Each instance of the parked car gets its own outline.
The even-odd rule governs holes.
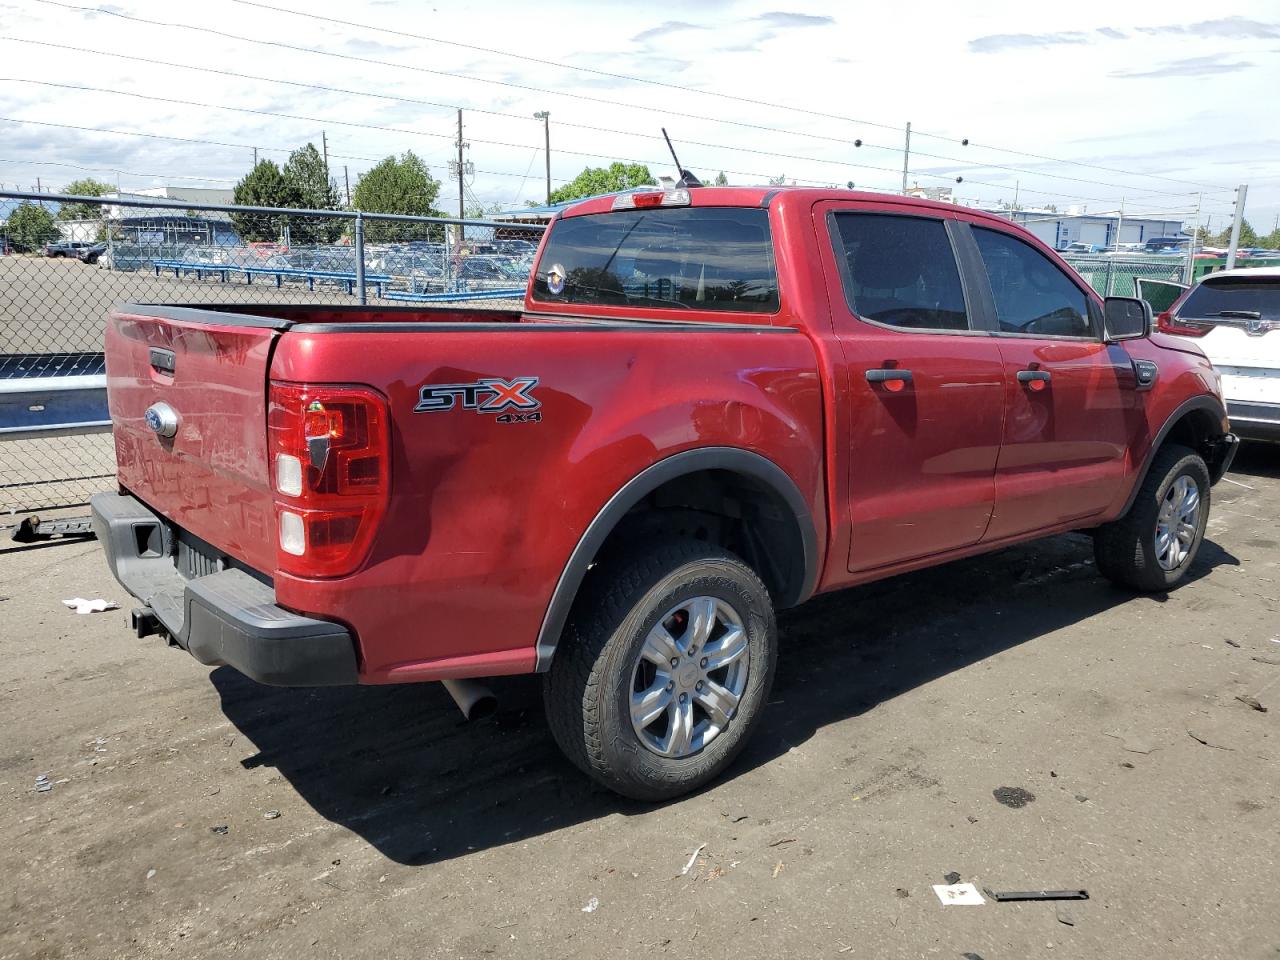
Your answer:
[[[1094,254],[1103,252],[1104,248],[1100,245],[1078,241],[1069,243],[1066,247],[1062,249],[1062,253],[1067,254]]]
[[[1203,541],[1211,493],[1236,451],[1215,373],[1196,344],[1150,331],[1150,309],[1139,300],[1099,297],[1052,250],[1007,219],[948,204],[835,190],[724,187],[661,190],[590,199],[568,209],[550,226],[520,311],[256,304],[121,307],[107,325],[105,351],[119,490],[93,497],[94,525],[114,575],[139,602],[132,619],[139,636],[161,633],[205,664],[226,664],[263,683],[295,685],[444,681],[465,712],[485,697],[475,678],[541,671],[550,731],[580,769],[622,795],[653,801],[681,795],[722,773],[763,720],[777,658],[805,653],[780,646],[774,612],[820,593],[1070,530],[1092,531],[1098,571],[1128,589],[1164,592],[1183,580]]]
[[[1233,430],[1243,438],[1280,441],[1280,266],[1226,270],[1208,274],[1158,317],[1158,329],[1198,347],[1209,358],[1222,381],[1222,389]]]
[[[95,264],[108,249],[108,245],[105,241],[92,244],[76,252],[77,258],[83,262],[91,264]]]
[[[84,241],[61,240],[48,243],[45,247],[45,256],[51,258],[79,257],[82,252],[92,247],[94,244]]]
[[[1187,238],[1175,237],[1158,237],[1146,239],[1143,244],[1145,250],[1150,253],[1173,253],[1186,248]]]

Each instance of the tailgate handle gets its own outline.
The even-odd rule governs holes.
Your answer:
[[[176,354],[171,350],[151,346],[149,350],[149,359],[151,367],[158,372],[173,375],[176,367]]]

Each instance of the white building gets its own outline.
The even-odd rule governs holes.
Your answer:
[[[1140,243],[1159,237],[1177,237],[1183,235],[1184,224],[1181,220],[1164,218],[1122,216],[1115,210],[1088,214],[1086,207],[1071,207],[1064,213],[1046,209],[1022,209],[1014,210],[985,207],[986,211],[1012,220],[1027,229],[1048,245],[1060,251],[1075,241],[1108,249],[1114,248],[1118,244]]]

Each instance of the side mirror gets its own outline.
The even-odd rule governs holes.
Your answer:
[[[1104,325],[1107,342],[1143,338],[1149,335],[1152,327],[1152,309],[1146,301],[1135,298],[1123,297],[1106,297],[1104,304]]]

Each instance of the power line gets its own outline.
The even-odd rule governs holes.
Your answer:
[[[14,82],[113,95],[184,106],[220,110],[328,125],[344,126],[412,136],[451,140],[453,135],[426,131],[264,110],[253,108],[186,100],[92,86],[22,78],[0,78],[4,82]],[[646,165],[663,166],[666,160],[624,157],[560,148],[559,153],[598,159],[613,158]],[[890,172],[897,172],[890,168],[845,163],[801,156],[773,153],[772,155],[789,159]],[[1021,187],[1022,192],[1094,202],[1110,202],[1115,198],[1103,198]],[[527,150],[528,145],[473,137],[472,142]],[[980,180],[968,180],[969,183],[1009,192],[1016,188]],[[771,175],[754,171],[728,170],[736,176],[767,177]],[[919,171],[916,176],[953,181],[952,176]],[[707,147],[716,146],[695,141],[686,142]],[[811,183],[821,183],[830,181],[807,179]]]
[[[143,173],[108,167],[90,167],[72,163],[51,161],[6,159],[0,158],[0,163],[64,167],[92,173],[112,173],[142,178],[231,183],[238,182],[233,178],[203,177],[162,173]]]
[[[344,26],[483,52],[548,66],[691,93],[827,119],[831,119],[900,132],[902,126],[888,124],[800,107],[687,86],[670,82],[638,77],[589,67],[553,61],[514,52],[362,23],[358,23],[249,0],[231,0],[243,5]],[[915,131],[917,135],[945,141],[1044,160],[1135,176],[1147,177],[1216,190],[1227,190],[1231,188],[1153,174],[1137,174],[1130,171],[1080,161],[1057,158],[991,145],[985,145],[944,135]]]
[[[551,90],[530,85],[481,77],[471,77],[415,65],[393,63],[377,59],[322,50],[275,41],[259,39],[194,25],[147,19],[104,8],[90,8],[59,2],[59,0],[36,0],[44,4],[77,11],[98,13],[130,21],[156,26],[188,30],[253,44],[263,45],[276,48],[393,68],[475,82],[485,83],[556,96],[561,96],[616,107],[620,107],[664,114],[671,112],[661,108],[612,100],[564,91]],[[786,135],[799,136],[856,146],[857,142],[845,139],[782,129],[765,125],[689,113],[681,113],[684,117]],[[897,128],[819,112],[787,107],[762,101],[755,101],[721,95],[734,99],[743,99],[747,102],[804,113],[813,113],[819,116],[897,130]],[[1151,174],[1137,174],[1113,168],[1100,168],[1130,176],[1159,179],[1177,183],[1195,183]],[[316,17],[282,8],[271,8],[298,15],[307,16],[311,19],[325,19],[351,27],[362,28],[362,25],[330,18]],[[1004,168],[1030,176],[1041,176],[1054,177],[1058,175],[1042,173],[1035,171],[1023,171],[1016,168]],[[972,161],[934,155],[930,158],[949,160],[962,163],[972,163]],[[634,79],[638,82],[649,82],[642,79],[608,74],[623,79]],[[850,163],[846,166],[863,167],[870,169],[885,169]],[[1076,161],[1056,160],[1052,158],[1041,158],[1063,163],[1076,163]],[[435,38],[423,37],[412,34],[405,35],[421,39],[432,40]],[[947,179],[944,175],[921,174],[942,179]],[[986,184],[1000,189],[1009,189],[1001,185]],[[880,149],[897,149],[873,145],[867,145]],[[692,88],[683,88],[675,85],[677,89],[688,89],[693,92]],[[1137,189],[1126,187],[1117,187],[1121,189]],[[1062,179],[1078,179],[1064,176]],[[988,147],[984,149],[1001,149],[994,147]],[[493,51],[503,55],[504,51]],[[369,28],[379,30],[384,28]],[[436,41],[447,43],[451,41]],[[1228,189],[1219,187],[1213,189]],[[1096,183],[1096,181],[1082,181]]]

